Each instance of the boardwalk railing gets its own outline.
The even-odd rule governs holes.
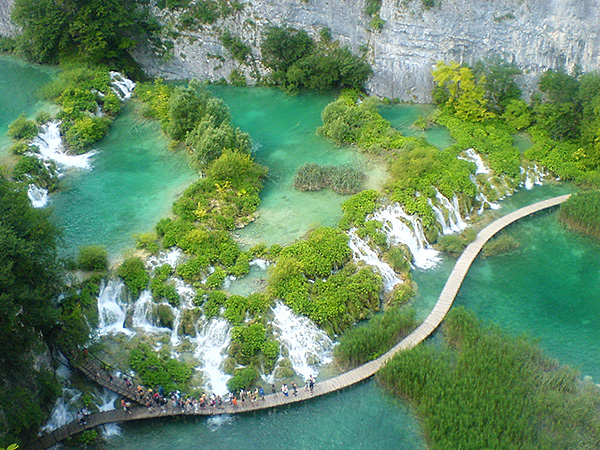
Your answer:
[[[186,408],[175,407],[171,401],[164,407],[149,408],[145,407],[133,407],[129,413],[121,409],[97,413],[89,417],[86,424],[73,422],[42,437],[27,448],[43,450],[68,437],[85,430],[108,423],[163,417],[185,415],[212,415],[241,413],[272,408],[306,400],[343,389],[371,377],[399,351],[412,348],[428,337],[440,325],[450,308],[471,265],[487,241],[502,229],[516,221],[539,211],[559,205],[568,199],[569,194],[536,203],[517,210],[494,221],[479,232],[475,240],[469,244],[457,261],[434,307],[423,323],[409,335],[382,356],[350,371],[316,384],[312,392],[302,387],[295,396],[291,392],[288,397],[280,393],[267,395],[263,400],[239,402],[238,405],[225,404],[220,407],[211,407],[197,408],[190,406]],[[103,386],[135,401],[136,392],[130,389],[117,391],[114,386],[114,379],[111,383],[92,367],[81,368],[86,375]]]

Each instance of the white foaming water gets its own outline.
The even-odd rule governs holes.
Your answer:
[[[34,184],[29,184],[28,188],[27,195],[31,203],[34,208],[41,208],[46,207],[49,201],[48,190],[44,188],[39,187]]]
[[[177,247],[173,247],[166,251],[162,251],[157,255],[152,255],[146,259],[146,268],[152,272],[157,268],[165,264],[169,264],[173,268],[179,264],[183,258],[183,251]]]
[[[98,307],[99,319],[98,334],[100,336],[112,333],[120,333],[131,334],[130,330],[126,329],[124,325],[126,317],[127,306],[122,299],[124,284],[122,280],[112,279],[102,285],[98,298]]]
[[[151,292],[148,290],[143,290],[134,305],[134,310],[132,318],[132,324],[134,328],[140,329],[147,333],[160,333],[165,332],[169,333],[172,331],[168,328],[157,326],[151,318],[152,316],[152,308],[154,304]]]
[[[49,432],[57,429],[76,419],[76,409],[74,405],[81,396],[81,391],[64,386],[61,397],[57,399],[48,421],[40,430],[42,432]]]
[[[436,197],[439,203],[442,207],[437,206],[428,198],[428,202],[431,206],[438,221],[442,227],[442,233],[445,235],[460,232],[468,226],[461,217],[460,210],[458,202],[458,198],[454,195],[452,203],[436,189]],[[443,208],[447,211],[447,217],[444,213]]]
[[[349,240],[348,244],[353,253],[354,260],[362,260],[368,265],[376,267],[381,275],[384,285],[384,289],[387,291],[391,291],[395,285],[399,284],[402,280],[388,264],[380,259],[379,256],[366,242],[356,235],[354,227],[348,232]]]
[[[60,166],[70,168],[91,169],[90,158],[96,152],[90,152],[80,155],[70,155],[64,152],[59,126],[61,121],[52,121],[41,126],[42,131],[32,140],[32,145],[39,147],[39,153],[33,153],[39,158],[44,161],[53,161]]]
[[[224,425],[229,425],[233,423],[234,416],[227,414],[223,414],[221,415],[211,416],[207,419],[206,424],[210,431],[215,432]]]
[[[520,167],[521,175],[525,175],[525,179],[521,182],[520,186],[524,186],[527,190],[531,190],[535,185],[543,185],[543,180],[547,175],[543,168],[538,166],[536,163],[525,168],[524,167]]]
[[[332,340],[307,317],[295,315],[290,308],[278,301],[272,309],[274,314],[273,326],[279,340],[287,349],[289,353],[289,358],[296,373],[301,374],[306,380],[311,374],[316,377],[318,372],[314,366],[330,363],[332,360],[332,352],[333,344]]]
[[[133,81],[127,78],[120,73],[115,71],[110,71],[109,74],[111,78],[111,86],[114,93],[122,100],[130,98],[134,89],[136,85]]]
[[[422,224],[417,216],[413,216],[406,214],[402,207],[396,204],[379,210],[373,214],[373,220],[377,220],[383,223],[383,230],[387,236],[389,244],[405,244],[410,250],[413,256],[414,265],[422,269],[428,269],[434,267],[440,260],[439,252],[432,248],[426,240],[423,229]]]
[[[170,341],[172,347],[175,347],[181,343],[181,339],[178,332],[184,308],[185,309],[193,308],[193,300],[196,294],[196,292],[192,286],[187,284],[182,280],[176,277],[169,278],[169,281],[173,282],[176,290],[180,297],[181,303],[179,307],[173,309],[174,316],[173,329],[171,332]]]
[[[118,397],[117,394],[105,388],[100,395],[98,399],[102,402],[97,406],[100,412],[113,410],[116,409],[114,404]],[[106,425],[101,426],[103,438],[107,438],[121,434],[121,429],[117,423],[104,424]]]
[[[193,341],[196,345],[196,349],[194,354],[203,364],[202,371],[204,372],[207,384],[209,390],[219,395],[225,395],[228,391],[226,384],[230,377],[221,370],[221,366],[231,339],[231,327],[226,319],[218,317],[212,319],[202,327],[197,330],[197,334]]]
[[[248,263],[252,266],[253,265],[261,269],[262,270],[267,270],[267,269],[272,263],[269,261],[262,259],[258,258],[253,260]]]
[[[479,154],[474,151],[475,150],[471,148],[464,151],[465,156],[458,156],[458,158],[467,161],[472,162],[476,164],[476,174],[489,174],[490,170],[485,163]]]

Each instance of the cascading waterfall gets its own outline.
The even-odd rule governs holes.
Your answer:
[[[50,432],[76,419],[76,409],[74,406],[81,396],[82,392],[69,386],[69,379],[72,372],[65,366],[59,365],[56,371],[56,374],[59,379],[64,384],[61,395],[56,401],[48,421],[40,430],[40,434],[43,433]]]
[[[231,327],[227,320],[219,317],[212,319],[207,323],[197,329],[197,336],[191,340],[195,343],[196,347],[194,354],[203,364],[202,370],[205,376],[209,390],[219,395],[224,395],[228,392],[227,385],[230,376],[224,373],[220,367],[223,361],[226,351],[229,346],[231,339]]]
[[[134,328],[142,330],[147,333],[153,333],[172,332],[168,328],[157,326],[151,318],[152,316],[152,308],[155,303],[154,303],[151,292],[148,290],[142,290],[138,299],[134,304],[134,309],[132,319],[132,324]]]
[[[114,71],[110,71],[109,73],[111,80],[111,87],[113,91],[122,101],[131,97],[133,91],[136,85],[133,81],[125,77],[121,73]]]
[[[40,153],[33,154],[43,161],[53,161],[60,167],[68,168],[91,169],[90,159],[95,153],[94,151],[79,155],[72,155],[65,153],[59,127],[61,121],[51,121],[41,126],[41,132],[32,140],[31,144],[38,147]]]
[[[31,203],[34,208],[41,208],[46,207],[49,201],[48,190],[44,188],[39,187],[34,184],[29,184],[28,188],[27,195]]]
[[[119,396],[115,393],[105,388],[104,388],[99,396],[100,404],[97,405],[99,412],[114,410],[115,409],[115,402]],[[104,438],[108,438],[112,436],[119,435],[121,434],[121,429],[117,423],[110,423],[102,426],[102,434]]]
[[[543,185],[543,180],[547,175],[543,168],[538,166],[536,163],[525,168],[521,166],[521,174],[524,178],[520,185],[520,186],[524,186],[527,190],[531,190],[535,185]]]
[[[318,372],[315,366],[330,363],[332,359],[333,341],[307,317],[295,315],[290,308],[278,301],[272,309],[274,314],[273,325],[276,334],[279,340],[288,350],[289,358],[296,373],[307,379],[311,375],[316,376]]]
[[[464,151],[465,156],[458,156],[458,158],[467,161],[475,163],[476,167],[476,174],[488,174],[491,172],[483,160],[482,157],[471,148]]]
[[[127,306],[122,298],[124,294],[123,292],[124,284],[120,279],[112,279],[107,282],[102,284],[97,303],[98,307],[99,319],[98,334],[100,336],[112,333],[120,333],[131,334],[131,331],[124,327],[126,316]]]
[[[428,201],[434,212],[437,220],[442,227],[442,233],[445,235],[460,232],[465,229],[467,225],[462,218],[460,214],[460,208],[458,202],[458,198],[454,195],[452,203],[442,194],[436,189],[436,197],[441,205],[447,212],[447,218],[442,209],[434,204],[429,198]]]
[[[248,263],[252,266],[256,266],[262,270],[267,270],[268,268],[271,264],[272,263],[268,261],[263,259],[258,258],[253,260]]]
[[[193,287],[187,284],[182,280],[176,277],[169,278],[175,284],[175,288],[181,299],[181,303],[179,307],[173,309],[174,316],[173,329],[171,332],[170,343],[173,348],[181,343],[181,339],[178,332],[181,321],[181,318],[183,314],[183,310],[193,308],[193,300],[196,294],[196,292]]]
[[[162,251],[157,255],[152,255],[146,259],[146,267],[150,272],[154,272],[157,268],[165,264],[169,264],[171,267],[175,267],[181,262],[184,257],[182,250],[176,247],[172,247],[167,251]]]
[[[382,222],[383,226],[383,230],[387,236],[389,244],[405,244],[410,250],[413,256],[413,262],[415,266],[425,270],[434,267],[440,260],[439,253],[429,245],[425,237],[422,225],[418,216],[413,216],[406,213],[401,206],[397,205],[390,205],[373,213],[372,219]]]
[[[362,260],[368,265],[376,267],[381,275],[384,285],[384,289],[387,291],[391,291],[394,287],[396,285],[403,281],[388,264],[380,259],[379,255],[366,242],[356,235],[354,227],[348,232],[349,240],[348,244],[353,253],[354,260]]]

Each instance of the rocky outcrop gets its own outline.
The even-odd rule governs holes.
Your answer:
[[[11,23],[10,19],[10,15],[14,1],[15,0],[0,0],[0,36],[13,36],[16,32],[15,26]]]
[[[171,59],[156,58],[148,48],[139,48],[134,55],[150,75],[168,78],[197,78],[212,80],[227,78],[232,70],[236,68],[247,76],[250,83],[259,74],[265,74],[265,68],[260,65],[260,35],[267,25],[286,25],[307,30],[315,36],[322,27],[330,27],[333,37],[357,51],[368,47],[367,56],[375,73],[367,86],[376,95],[410,101],[429,102],[432,83],[430,72],[436,61],[449,60],[470,63],[487,56],[499,55],[524,69],[523,83],[531,81],[548,68],[565,68],[569,71],[577,65],[585,71],[597,70],[600,65],[600,3],[596,0],[438,0],[437,6],[425,10],[422,0],[383,0],[380,16],[386,22],[380,31],[369,30],[370,18],[364,12],[365,0],[243,0],[245,7],[233,15],[201,30],[180,32]],[[242,37],[253,48],[254,62],[242,65],[232,60],[220,42],[219,35],[225,28]],[[0,0],[0,34],[5,32],[8,15],[6,9],[12,0]]]

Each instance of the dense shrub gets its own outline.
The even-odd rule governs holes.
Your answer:
[[[168,354],[158,354],[147,344],[141,343],[130,352],[129,363],[145,386],[156,388],[161,385],[168,392],[175,389],[181,389],[186,381],[191,377],[192,371],[191,367],[180,361],[170,358]]]
[[[8,135],[12,138],[16,140],[28,140],[34,138],[38,133],[37,126],[35,122],[27,119],[23,113],[18,118],[9,125],[8,130]]]
[[[141,291],[147,287],[149,280],[149,276],[145,269],[144,263],[140,257],[129,257],[123,261],[117,270],[118,276],[122,278],[131,295],[134,300],[138,298]]]
[[[100,270],[106,270],[108,263],[108,253],[105,247],[99,246],[88,246],[84,247],[81,247],[78,254],[77,263],[80,269],[89,271]]]
[[[271,27],[267,29],[261,47],[261,51],[263,58],[263,64],[273,70],[271,81],[290,92],[296,92],[303,88],[320,91],[337,87],[362,88],[372,72],[370,66],[359,57],[352,54],[348,48],[322,42],[318,44],[304,31],[300,31],[290,28]]]
[[[251,388],[260,375],[258,370],[252,366],[247,367],[235,369],[234,373],[232,378],[227,381],[227,387],[230,392],[238,393],[242,389],[246,390]]]
[[[241,63],[245,62],[247,57],[251,54],[251,50],[249,46],[243,42],[243,40],[238,36],[232,34],[227,28],[221,35],[220,38],[221,42],[226,49],[230,52],[233,58]]]

